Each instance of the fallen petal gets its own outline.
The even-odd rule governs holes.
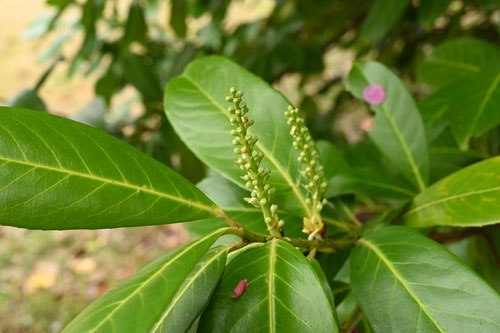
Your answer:
[[[363,94],[363,96],[366,101],[371,104],[377,105],[380,104],[385,101],[386,97],[386,93],[383,87],[379,85],[369,85],[364,89]]]

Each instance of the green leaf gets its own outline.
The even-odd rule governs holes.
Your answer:
[[[181,0],[172,0],[171,4],[170,19],[170,25],[174,30],[178,37],[185,37],[187,30],[186,18],[187,14],[187,5],[185,1]]]
[[[268,233],[267,226],[263,219],[262,211],[243,200],[244,197],[249,197],[250,193],[224,178],[219,176],[212,176],[204,179],[196,186],[231,217],[250,230],[259,233]],[[194,221],[185,224],[185,228],[194,236],[202,236],[219,228],[227,226],[223,221],[217,218]],[[284,230],[286,236],[291,237],[299,237],[304,236],[301,219],[290,215],[285,211],[278,209],[279,217],[285,221]]]
[[[375,0],[370,7],[368,14],[361,27],[361,38],[365,39],[371,42],[375,42],[384,37],[401,17],[410,4],[411,0]]]
[[[367,317],[376,332],[391,332],[395,330],[402,332],[498,332],[500,328],[500,296],[474,272],[458,258],[449,252],[445,248],[415,231],[404,227],[385,227],[364,238],[360,239],[351,256],[351,281],[353,290],[363,312]]]
[[[477,272],[493,287],[500,293],[500,270],[495,260],[492,255],[492,251],[497,251],[490,247],[483,236],[474,236],[463,239],[460,242],[448,244],[447,247],[451,252],[455,254]],[[492,243],[500,245],[500,230],[497,230],[490,235]]]
[[[101,131],[70,120],[44,113],[29,110],[1,107],[0,112],[0,215],[0,224],[33,229],[90,229],[162,224],[216,217],[221,210],[193,185],[169,168],[121,141]]]
[[[198,328],[198,332],[251,332],[340,332],[335,320],[334,311],[318,277],[311,265],[303,255],[289,243],[274,239],[263,246],[252,248],[239,254],[230,261],[218,286],[207,308],[202,315]],[[244,279],[248,279],[249,286],[239,298],[232,299],[231,296],[238,283]]]
[[[429,151],[430,157],[431,179],[432,183],[441,179],[469,165],[477,162],[483,159],[484,157],[482,153],[476,150],[472,149],[463,152],[457,145],[450,131],[448,130],[438,137],[433,143]]]
[[[145,44],[147,40],[147,26],[145,20],[143,7],[138,3],[133,3],[130,7],[125,29],[124,35],[121,41],[125,46],[135,41],[140,43]]]
[[[149,99],[156,101],[160,101],[162,95],[159,81],[152,66],[145,57],[130,53],[121,56],[121,65],[126,69],[123,74],[124,74],[125,78],[139,90],[143,97]]]
[[[399,78],[385,66],[376,62],[370,61],[366,62],[356,62],[350,72],[348,79],[348,88],[357,98],[362,99],[364,89],[369,85],[381,85],[386,92],[387,99],[379,105],[369,105],[376,112],[374,129],[368,132],[369,136],[377,146],[399,169],[408,180],[420,190],[424,190],[429,171],[427,146],[423,122],[413,98]]]
[[[28,89],[23,90],[6,103],[7,106],[19,108],[27,108],[39,111],[46,112],[46,106],[44,102],[35,90]]]
[[[336,309],[340,323],[344,323],[351,315],[354,311],[357,311],[358,303],[352,292],[349,292],[342,302],[338,305]]]
[[[342,155],[340,151],[331,143],[327,141],[323,140],[319,140],[316,144],[320,155],[320,161],[324,168],[325,179],[328,179],[332,177],[337,174],[348,173],[350,169],[349,165]]]
[[[64,329],[63,333],[83,332],[185,332],[205,307],[222,274],[226,260],[228,248],[223,246],[214,248],[207,252],[211,245],[225,232],[224,228],[155,260],[130,277],[113,287],[83,311]]]
[[[449,106],[447,110],[447,119],[452,132],[457,142],[462,150],[466,150],[469,146],[469,141],[471,137],[477,137],[500,124],[500,65],[477,75],[463,80],[446,88],[446,92]]]
[[[449,99],[445,89],[436,92],[428,96],[419,103],[418,107],[424,123],[427,140],[429,144],[441,135],[446,129],[448,125],[446,114],[449,107]]]
[[[311,262],[310,263],[318,277],[332,307],[333,309],[335,302],[334,304],[334,299],[332,291],[329,284],[328,279],[319,262],[319,261],[313,258]],[[336,321],[338,321],[337,318]]]
[[[415,193],[410,184],[403,180],[392,177],[380,169],[352,168],[349,173],[335,176],[329,179],[326,195],[328,197],[336,196],[345,194],[361,192],[371,197],[402,198],[414,197]]]
[[[475,226],[481,226],[499,223],[500,219],[500,179],[499,175],[500,165],[500,155],[472,165],[449,176],[434,184],[414,198],[413,204],[403,217],[403,223],[409,226],[419,228],[437,225],[460,226],[468,227]]]
[[[427,25],[432,25],[435,19],[436,19],[444,13],[451,1],[452,0],[422,0],[417,10],[417,14],[419,21]]]
[[[482,40],[466,37],[449,40],[436,47],[431,54],[426,57],[419,66],[417,73],[420,79],[437,88],[447,86],[460,80],[490,69],[493,64],[500,62],[500,47]],[[468,85],[469,89],[473,85]]]
[[[361,192],[370,196],[374,196],[402,198],[413,197],[414,193],[412,186],[405,181],[386,173],[383,168],[375,168],[372,161],[366,169],[358,166],[357,164],[355,168],[349,166],[349,165],[334,145],[326,141],[318,141],[317,145],[320,152],[321,162],[325,169],[325,177],[328,181],[328,187],[325,196],[330,197]]]
[[[310,216],[311,212],[305,200],[305,192],[300,183],[300,164],[297,160],[298,154],[293,147],[287,117],[283,114],[290,103],[278,92],[271,88],[268,84],[238,65],[223,57],[211,56],[191,62],[180,77],[172,79],[167,86],[164,100],[166,113],[176,132],[191,150],[207,165],[243,188],[245,183],[240,177],[244,174],[233,162],[236,158],[230,132],[232,128],[229,121],[230,115],[226,110],[229,105],[225,100],[230,88],[234,86],[244,92],[243,100],[248,104],[250,111],[247,116],[255,121],[255,126],[250,128],[251,134],[258,136],[257,148],[265,155],[262,165],[271,169],[269,184],[278,190],[274,197],[280,208],[291,211],[300,216]]]

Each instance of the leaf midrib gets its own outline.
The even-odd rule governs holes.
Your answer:
[[[497,191],[500,191],[500,186],[482,190],[468,192],[452,196],[429,202],[420,206],[418,206],[410,210],[403,215],[403,218],[413,214],[421,210],[441,203],[458,199],[471,196],[478,195],[485,193]]]
[[[11,163],[29,166],[38,169],[42,169],[61,173],[97,181],[113,185],[144,192],[186,204],[212,213],[216,217],[221,215],[220,209],[215,208],[203,205],[203,204],[195,202],[189,200],[174,196],[148,188],[124,182],[83,173],[62,168],[58,168],[26,161],[21,161],[4,157],[0,157],[0,160]]]
[[[150,281],[160,274],[180,257],[197,245],[199,245],[199,242],[193,242],[184,249],[174,256],[169,258],[169,259],[162,267],[158,269],[156,273],[153,274],[142,283],[140,285],[138,288],[123,300],[121,301],[119,305],[115,308],[103,319],[99,323],[92,331],[89,331],[89,333],[93,333],[105,322],[122,306],[132,297],[145,287],[148,283]],[[213,233],[205,237],[207,240],[211,236],[222,231],[218,230]]]
[[[268,289],[269,311],[269,331],[272,333],[276,331],[274,325],[275,321],[274,298],[274,268],[276,257],[276,246],[277,240],[273,239],[271,243],[270,249],[269,262],[269,282]]]
[[[438,64],[443,65],[449,65],[447,66],[466,70],[475,73],[477,73],[481,71],[481,67],[475,65],[469,64],[464,63],[456,61],[448,60],[441,58],[436,57],[431,60],[429,60],[428,63]]]
[[[202,273],[204,273],[207,268],[222,255],[229,249],[226,247],[221,249],[219,253],[215,254],[214,257],[207,261],[184,287],[180,293],[172,300],[167,309],[153,326],[150,332],[156,332],[160,328],[163,321],[174,308],[175,306],[190,287],[197,279]]]
[[[271,155],[267,149],[263,147],[260,141],[256,141],[256,145],[273,165],[275,166],[277,170],[283,177],[292,189],[295,194],[306,211],[309,217],[312,216],[312,212],[310,208],[307,204],[303,196],[298,187],[285,170],[276,159]],[[186,74],[184,74],[183,77],[193,84],[209,101],[212,104],[225,116],[229,119],[231,118],[229,114],[221,107],[217,103],[199,84]]]
[[[439,324],[430,313],[428,308],[421,301],[410,287],[404,278],[400,274],[385,255],[384,255],[376,245],[365,239],[361,239],[357,242],[367,247],[375,253],[384,263],[393,274],[395,277],[405,289],[414,300],[420,308],[424,312],[434,325],[441,333],[445,332],[443,328]]]
[[[393,185],[366,179],[360,178],[353,176],[348,177],[354,182],[363,183],[369,185],[371,185],[376,187],[385,188],[397,192],[411,196],[415,195],[416,194],[404,188]]]
[[[408,161],[415,176],[419,187],[419,190],[422,191],[425,189],[425,185],[423,181],[422,177],[413,157],[401,133],[395,123],[394,120],[388,111],[386,106],[384,102],[381,107],[384,114],[388,120],[398,140],[399,141]]]
[[[466,138],[467,143],[474,131],[476,126],[479,119],[482,115],[486,106],[490,99],[493,92],[497,87],[500,82],[500,72],[495,78],[492,83],[490,87],[488,89],[486,94],[484,98],[481,102],[480,106],[471,124],[469,132]]]

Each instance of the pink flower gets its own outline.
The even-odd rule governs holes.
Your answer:
[[[376,105],[380,104],[385,101],[386,97],[386,93],[383,87],[379,85],[369,85],[364,89],[363,94],[363,96],[366,101],[371,104]]]
[[[240,297],[243,293],[249,286],[248,280],[246,279],[240,281],[234,290],[231,297],[235,299]]]

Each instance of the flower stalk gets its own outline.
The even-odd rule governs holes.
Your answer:
[[[259,166],[265,154],[254,148],[258,138],[248,133],[248,129],[254,124],[253,120],[249,120],[246,116],[249,110],[246,103],[242,100],[243,92],[231,87],[230,94],[225,100],[233,104],[228,109],[229,114],[233,116],[230,121],[234,128],[230,133],[234,138],[232,142],[235,147],[234,152],[241,156],[234,162],[239,165],[240,169],[246,171],[246,174],[242,177],[246,182],[245,186],[251,190],[251,196],[244,199],[254,206],[262,210],[264,219],[270,234],[273,236],[283,236],[282,228],[284,224],[284,220],[280,220],[277,212],[278,206],[271,203],[271,196],[276,190],[266,183],[272,170]]]
[[[306,126],[303,119],[300,115],[298,109],[289,106],[285,114],[288,118],[288,123],[291,127],[290,133],[294,139],[293,145],[300,153],[298,160],[305,166],[301,173],[304,178],[309,182],[304,185],[309,194],[306,200],[307,204],[311,207],[312,213],[311,217],[304,217],[303,222],[303,231],[309,235],[309,239],[318,238],[320,239],[325,230],[325,224],[321,216],[321,212],[327,200],[323,198],[327,184],[324,180],[324,168],[320,164],[319,159],[319,155],[316,149],[315,143],[311,136],[309,131]]]

